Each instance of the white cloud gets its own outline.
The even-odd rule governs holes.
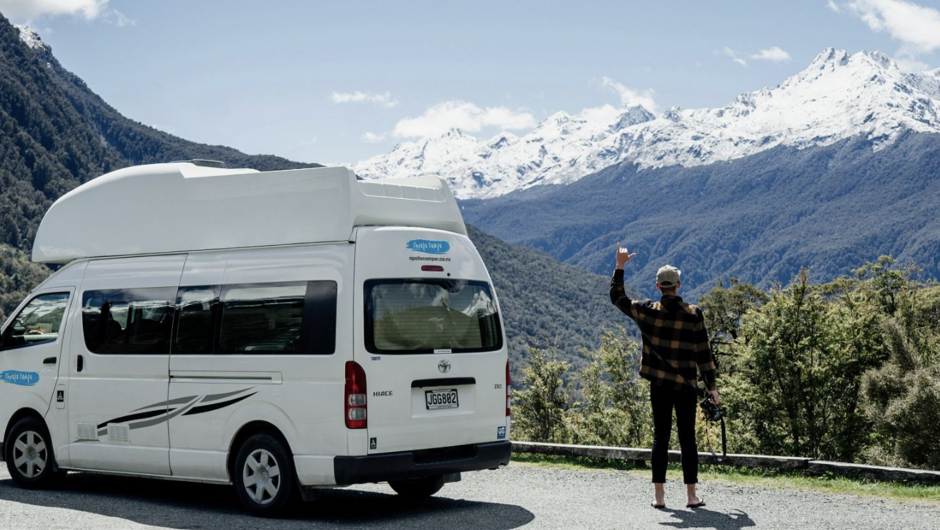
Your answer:
[[[331,96],[332,101],[337,104],[350,103],[370,103],[387,108],[391,108],[397,106],[399,102],[393,98],[390,92],[380,93],[370,93],[357,91],[352,93],[333,92]]]
[[[856,15],[874,31],[889,33],[893,38],[902,42],[908,47],[910,53],[929,53],[940,48],[940,11],[905,0],[854,0],[841,6]]]
[[[619,109],[610,104],[606,104],[600,107],[587,108],[583,109],[579,116],[584,119],[591,122],[606,123],[612,123],[623,110],[622,108]]]
[[[0,0],[0,12],[9,19],[25,21],[31,23],[40,17],[73,16],[89,21],[100,20],[120,27],[131,26],[136,26],[136,21],[129,18],[121,12],[109,7],[109,0]]]
[[[893,58],[898,65],[900,69],[906,72],[922,72],[930,69],[930,65],[917,59],[917,53],[913,52],[904,46]]]
[[[741,65],[742,66],[747,67],[747,64],[745,60],[737,56],[737,55],[733,50],[726,46],[721,53],[731,58],[733,62]]]
[[[652,113],[657,113],[657,106],[655,102],[655,92],[651,89],[640,91],[632,89],[606,76],[601,78],[600,84],[601,86],[612,90],[619,95],[622,105],[627,106],[638,105],[642,106]]]
[[[365,132],[361,137],[361,139],[369,143],[378,143],[383,141],[387,138],[387,134],[383,133],[382,134],[378,134],[371,132]]]
[[[109,21],[119,27],[136,26],[137,24],[136,20],[131,19],[119,11],[115,10],[111,10],[108,15]]]
[[[772,47],[762,50],[755,54],[750,55],[750,58],[756,60],[766,60],[778,62],[791,60],[791,56],[784,50],[776,46],[772,46]]]
[[[532,114],[520,110],[516,111],[503,107],[490,107],[482,108],[470,102],[458,101],[447,101],[429,107],[421,116],[403,119],[398,122],[391,133],[393,136],[402,138],[438,136],[453,128],[458,128],[467,132],[477,132],[486,127],[495,127],[501,130],[514,130],[531,128],[537,124]]]
[[[828,8],[837,13],[841,12],[841,7],[832,0],[828,0],[827,5]]]

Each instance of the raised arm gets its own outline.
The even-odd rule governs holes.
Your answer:
[[[624,265],[633,258],[636,254],[630,254],[626,248],[621,248],[618,242],[616,254],[616,268],[614,272],[610,287],[610,298],[612,303],[623,312],[632,318],[636,318],[636,313],[633,305],[633,301],[626,295],[624,287]]]

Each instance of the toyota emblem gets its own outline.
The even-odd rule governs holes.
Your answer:
[[[449,361],[445,360],[441,360],[438,364],[438,370],[442,373],[448,373],[451,369],[451,364]]]

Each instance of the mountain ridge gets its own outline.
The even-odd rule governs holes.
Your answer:
[[[857,136],[829,145],[802,149],[780,146],[745,158],[688,168],[677,166],[643,170],[629,161],[612,166],[567,186],[538,187],[491,199],[466,200],[460,203],[466,221],[509,243],[543,250],[560,260],[602,274],[609,273],[617,241],[638,252],[625,279],[647,296],[655,295],[653,280],[657,267],[669,263],[683,269],[683,293],[695,300],[722,279],[732,277],[764,287],[787,283],[803,267],[811,267],[814,281],[828,281],[884,254],[921,266],[924,278],[940,279],[940,157],[940,134],[905,131],[887,148],[875,150],[873,140]]]
[[[828,47],[803,70],[774,87],[740,94],[726,106],[713,109],[683,109],[675,106],[656,117],[640,106],[627,107],[597,119],[588,117],[590,108],[575,116],[562,112],[551,115],[522,137],[502,133],[483,143],[466,134],[449,132],[443,136],[398,144],[389,152],[352,165],[356,172],[366,178],[435,175],[445,179],[460,199],[491,198],[545,184],[568,184],[612,165],[626,161],[636,163],[642,170],[673,166],[692,167],[749,156],[781,145],[802,148],[824,146],[858,135],[872,141],[875,151],[891,143],[904,131],[940,133],[940,69],[917,73],[903,73],[894,60],[879,51],[850,54]]]

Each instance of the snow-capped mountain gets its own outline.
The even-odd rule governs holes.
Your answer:
[[[49,46],[42,41],[38,33],[37,33],[26,25],[13,25],[19,33],[20,40],[33,50],[49,50]]]
[[[458,198],[488,198],[543,184],[566,184],[620,161],[631,161],[646,169],[673,165],[694,166],[743,157],[782,145],[800,148],[825,145],[860,134],[873,141],[876,150],[891,143],[901,131],[940,132],[940,69],[914,74],[902,72],[893,60],[880,52],[860,52],[853,55],[829,48],[819,55],[806,69],[773,88],[742,94],[725,107],[713,109],[670,109],[657,118],[640,106],[626,108],[600,119],[588,111],[574,116],[561,112],[548,117],[521,138],[506,132],[484,142],[454,129],[440,137],[398,144],[390,152],[352,165],[354,170],[365,178],[435,175],[446,179]]]

